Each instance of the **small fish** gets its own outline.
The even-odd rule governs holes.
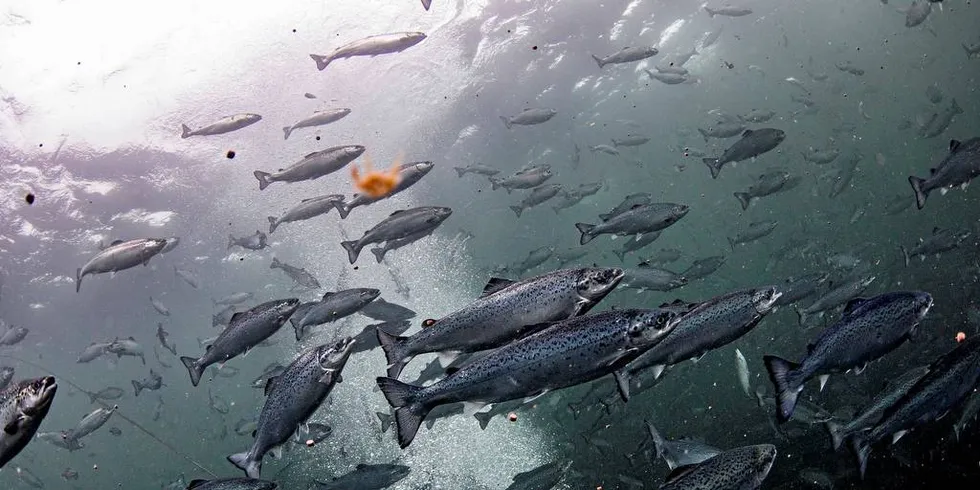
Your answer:
[[[534,188],[530,194],[523,199],[519,205],[515,206],[510,206],[510,208],[516,215],[519,219],[525,210],[543,203],[553,198],[558,195],[562,188],[560,184],[549,184]]]
[[[493,176],[498,174],[501,170],[481,164],[472,164],[465,167],[453,167],[460,178],[469,173],[485,176]]]
[[[106,353],[115,354],[119,359],[124,356],[135,357],[139,357],[144,365],[146,364],[145,357],[142,345],[136,342],[132,336],[124,339],[114,339],[106,348]]]
[[[297,267],[281,261],[274,257],[273,257],[269,269],[279,269],[286,273],[294,282],[303,287],[311,289],[319,289],[321,286],[314,276],[303,268]]]
[[[747,361],[742,353],[736,347],[735,351],[736,363],[736,370],[739,381],[744,393],[749,397],[752,398],[753,396],[750,389],[749,373],[748,368]]]
[[[9,326],[5,332],[0,337],[0,345],[5,346],[12,346],[17,344],[24,340],[29,333],[31,331],[25,327],[21,327]]]
[[[679,467],[685,467],[689,465],[696,465],[721,453],[721,450],[701,442],[688,439],[666,440],[657,430],[651,422],[646,421],[647,428],[654,442],[657,458],[663,458],[672,471]]]
[[[268,246],[266,234],[258,230],[254,234],[245,237],[237,238],[230,234],[228,236],[228,243],[227,248],[230,249],[236,245],[246,249],[255,251],[264,249]]]
[[[348,252],[349,260],[351,264],[355,263],[361,250],[368,244],[385,242],[400,239],[443,222],[452,214],[452,210],[447,207],[428,206],[396,211],[376,225],[365,232],[360,239],[341,242],[342,247]]]
[[[174,272],[177,277],[179,277],[189,285],[196,289],[199,287],[199,282],[197,278],[194,274],[189,271],[179,269],[178,267],[174,266]]]
[[[738,7],[728,6],[713,9],[706,6],[703,8],[709,15],[709,17],[713,17],[716,15],[731,17],[739,17],[749,15],[753,13],[752,9]]]
[[[167,244],[167,239],[147,238],[127,241],[117,240],[94,256],[84,265],[76,270],[75,285],[78,293],[83,279],[87,275],[116,272],[142,265],[146,266],[151,258],[160,253]]]
[[[511,116],[500,116],[500,118],[508,129],[512,129],[512,125],[535,125],[543,123],[553,118],[557,113],[555,109],[539,108],[527,108],[517,115]]]
[[[772,233],[778,224],[778,221],[766,220],[765,221],[751,222],[745,230],[734,237],[727,237],[732,250],[734,251],[736,245],[743,245],[760,239]]]
[[[295,129],[321,126],[335,122],[345,117],[351,113],[351,109],[347,108],[339,108],[337,109],[331,109],[320,111],[315,111],[311,116],[301,120],[290,126],[283,127],[284,135],[284,140],[288,138]]]
[[[776,148],[785,138],[785,131],[773,128],[763,128],[754,130],[744,130],[741,139],[725,150],[722,156],[718,158],[706,158],[702,159],[711,171],[712,178],[717,178],[724,164],[732,162],[738,162],[754,158]]]
[[[905,26],[908,28],[915,27],[923,23],[931,13],[932,2],[928,0],[914,0],[906,12]]]
[[[230,413],[230,404],[225,400],[221,397],[213,394],[210,388],[208,390],[209,403],[209,407],[214,411],[222,415]]]
[[[158,326],[156,334],[157,338],[162,346],[169,351],[174,355],[177,355],[176,350],[176,344],[168,342],[169,334],[163,327],[163,323],[158,323]]]
[[[111,435],[118,437],[122,435],[122,430],[117,427],[110,427],[110,429],[108,430]]]
[[[393,464],[368,464],[360,463],[350,472],[326,482],[314,479],[308,490],[328,490],[361,489],[365,490],[389,488],[408,476],[412,469],[408,466]]]
[[[276,172],[272,173],[256,170],[252,173],[259,182],[259,189],[264,191],[271,183],[278,182],[294,183],[309,180],[315,180],[340,170],[359,157],[367,150],[363,145],[344,145],[332,147],[305,155],[302,159],[286,168],[280,169]]]
[[[170,316],[170,313],[166,306],[159,300],[155,299],[151,296],[149,299],[153,307],[156,311],[162,315],[166,316]]]
[[[609,64],[616,64],[633,62],[643,60],[659,54],[659,50],[653,46],[645,47],[627,47],[623,48],[619,51],[604,57],[600,57],[593,54],[591,56],[597,63],[600,69]]]
[[[612,144],[616,147],[630,147],[641,146],[645,144],[651,140],[651,138],[645,136],[633,135],[627,135],[626,137],[620,138],[612,138],[611,140]]]
[[[162,376],[151,369],[150,372],[149,377],[141,380],[133,380],[131,381],[134,388],[135,396],[138,396],[145,389],[153,391],[158,390],[165,385],[163,383]]]
[[[99,408],[86,415],[76,426],[65,433],[65,438],[69,440],[79,440],[100,428],[108,421],[111,416],[119,406],[114,406],[110,408]]]
[[[910,175],[908,179],[913,189],[918,209],[922,209],[930,192],[938,189],[942,195],[956,186],[966,187],[970,181],[980,175],[980,136],[961,142],[957,140],[950,140],[949,152],[940,164],[930,171],[930,176],[924,179]]]
[[[322,71],[334,60],[360,56],[368,56],[373,57],[378,55],[396,53],[412,47],[427,38],[423,32],[398,32],[369,36],[346,44],[336,49],[329,55],[309,54],[315,62],[318,70]]]
[[[636,206],[625,212],[599,224],[578,223],[574,224],[581,234],[580,244],[584,245],[603,233],[621,236],[645,234],[659,231],[667,228],[686,216],[690,209],[687,205],[668,203],[651,203],[651,204]]]
[[[192,131],[186,124],[181,124],[181,138],[187,138],[193,136],[206,136],[222,134],[238,130],[259,122],[263,118],[259,114],[244,113],[226,117],[212,124]]]
[[[850,61],[840,61],[834,64],[840,71],[848,73],[857,76],[863,76],[866,71],[856,66]]]

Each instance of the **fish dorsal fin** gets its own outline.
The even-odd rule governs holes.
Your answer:
[[[193,479],[189,484],[187,488],[187,490],[191,490],[198,487],[202,486],[208,483],[209,481],[210,480],[200,479]]]
[[[115,240],[110,243],[110,246],[115,246],[123,243],[123,240],[119,239]]]
[[[264,395],[267,396],[271,391],[274,387],[275,383],[278,378],[278,376],[274,376],[267,379],[266,384],[264,390]]]
[[[639,268],[648,268],[652,267],[650,263],[648,261],[644,261],[637,264],[638,269]]]
[[[405,212],[405,210],[396,210],[389,215],[389,217],[392,217],[400,214]]]
[[[675,482],[686,475],[693,471],[693,470],[699,465],[695,464],[688,465],[678,466],[667,475],[662,485],[667,485]]]
[[[325,292],[322,297],[322,300],[325,300],[337,293],[333,292]]]
[[[135,342],[135,338],[133,336],[129,336],[128,339],[129,340],[131,340]]]
[[[318,152],[312,152],[304,156],[304,159],[312,158],[318,154]]]
[[[843,311],[843,315],[848,315],[863,304],[869,300],[866,298],[859,297],[851,299],[847,302]]]
[[[742,133],[742,137],[747,137],[753,134],[753,130],[749,129],[747,129]]]
[[[961,146],[961,142],[955,139],[951,139],[949,145],[949,153],[953,153]]]
[[[486,297],[495,293],[515,283],[515,281],[497,277],[491,277],[485,286],[480,296],[480,298]]]
[[[302,200],[301,199],[301,203],[304,203],[312,201],[318,198],[307,198]]]
[[[640,208],[644,206],[643,204],[635,204],[630,207],[630,210],[634,210]]]
[[[243,315],[244,315],[244,312],[237,312],[233,314],[229,321],[229,324],[236,321],[238,319]]]

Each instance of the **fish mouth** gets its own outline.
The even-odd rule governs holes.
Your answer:
[[[778,291],[775,286],[771,286],[763,290],[758,291],[756,294],[763,293],[763,296],[756,301],[756,311],[760,314],[764,314],[770,312],[783,293]]]

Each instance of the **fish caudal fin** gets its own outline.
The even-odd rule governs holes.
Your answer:
[[[249,453],[247,452],[230,455],[227,460],[246,473],[248,477],[256,479],[260,477],[261,467],[262,465],[261,460],[253,460],[249,459]]]
[[[489,412],[477,412],[472,415],[478,420],[481,430],[485,430],[493,416],[493,413]]]
[[[379,328],[376,331],[379,342],[385,354],[388,363],[387,372],[388,376],[397,379],[410,358],[404,351],[405,350],[404,343],[409,338],[393,335]]]
[[[335,201],[331,201],[331,203],[337,210],[341,218],[342,219],[346,219],[352,209],[346,207],[346,203],[342,200],[337,200]]]
[[[662,457],[664,453],[664,449],[666,442],[662,436],[651,422],[646,421],[646,425],[655,445],[656,457],[658,459]]]
[[[763,356],[764,363],[776,392],[776,410],[777,420],[782,423],[787,422],[792,417],[797,400],[798,395],[803,387],[796,384],[794,373],[799,365],[775,356]]]
[[[77,268],[76,273],[76,279],[75,283],[76,287],[76,293],[80,292],[80,288],[82,280],[82,270],[81,268]]]
[[[702,160],[709,168],[711,175],[713,179],[717,179],[720,173],[722,166],[721,160],[717,158],[703,158]]]
[[[431,3],[432,0],[421,0],[422,5],[425,10],[427,11],[430,9]]]
[[[713,18],[716,14],[716,11],[706,6],[705,5],[704,10],[708,13],[709,17],[709,18]]]
[[[457,173],[459,178],[463,177],[466,173],[466,169],[465,168],[457,167],[453,167],[454,169]]]
[[[923,190],[923,184],[925,183],[925,179],[923,179],[913,176],[909,176],[908,180],[914,190],[917,208],[922,209],[925,203],[928,196],[928,191]]]
[[[284,135],[284,140],[288,139],[291,133],[293,128],[290,126],[285,126],[287,127],[283,127]]]
[[[867,461],[871,451],[871,447],[869,443],[862,434],[857,434],[851,438],[851,446],[858,463],[860,475],[863,481],[867,465]]]
[[[604,67],[604,63],[602,59],[597,56],[593,54],[591,56],[597,63],[600,69]]]
[[[735,192],[734,195],[739,201],[743,210],[747,210],[751,201],[751,197],[748,193],[742,192]]]
[[[376,382],[391,406],[396,407],[395,414],[395,420],[398,432],[399,446],[403,449],[410,445],[429,410],[422,404],[415,400],[416,396],[423,388],[398,381],[392,378],[378,377]]]
[[[508,118],[504,116],[499,116],[505,125],[507,129],[511,129],[512,128],[512,124],[509,118]]]
[[[305,333],[305,326],[301,322],[302,319],[291,318],[290,322],[294,330],[295,336],[297,342],[301,341]]]
[[[349,259],[350,264],[354,264],[358,258],[359,254],[363,247],[359,241],[345,241],[341,243],[341,244],[348,253]]]
[[[497,190],[500,186],[499,181],[496,179],[492,177],[488,177],[489,182],[490,180],[491,186],[491,190]]]
[[[384,248],[377,247],[379,248],[373,248],[370,250],[375,256],[378,263],[384,262],[383,261],[386,251]]]
[[[317,68],[320,71],[324,70],[329,64],[332,61],[329,56],[320,55],[314,54],[310,54],[311,59],[312,59],[316,62]]]
[[[847,435],[845,434],[841,425],[833,421],[829,421],[824,424],[826,429],[832,440],[832,445],[835,450],[839,450],[839,449]]]
[[[271,176],[269,173],[257,170],[252,173],[259,182],[259,189],[264,190],[268,185],[272,183]]]
[[[597,226],[585,223],[576,223],[575,225],[581,234],[580,240],[580,244],[584,245],[591,241],[594,237],[593,230]]]
[[[188,138],[188,137],[192,136],[192,130],[185,124],[181,124],[181,138],[184,139]]]
[[[132,384],[134,388],[135,394],[134,396],[138,397],[143,388],[143,385],[137,381],[135,380],[131,380]]]
[[[520,218],[523,211],[523,208],[520,206],[509,206],[510,209],[515,212],[516,216]]]
[[[198,386],[203,373],[203,369],[197,361],[197,359],[191,357],[183,356],[180,359],[187,369],[189,373],[191,380],[193,386]]]
[[[625,256],[627,252],[626,251],[618,250],[614,250],[613,253],[618,257],[621,262],[625,262]]]
[[[269,233],[272,234],[277,228],[279,223],[277,217],[271,216],[269,216],[268,219],[270,224],[269,229]]]

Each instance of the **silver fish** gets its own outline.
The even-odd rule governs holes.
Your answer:
[[[252,173],[259,182],[259,189],[263,190],[274,182],[299,182],[307,180],[314,180],[340,170],[363,154],[366,148],[360,145],[347,145],[328,148],[324,150],[310,153],[304,156],[301,160],[286,168],[273,173],[256,170]]]
[[[290,136],[291,132],[297,129],[320,126],[335,122],[345,117],[351,113],[351,109],[347,108],[339,108],[337,109],[331,109],[320,111],[316,111],[309,117],[305,118],[290,126],[283,127],[284,135],[284,140]]]
[[[282,270],[295,282],[299,285],[311,289],[319,289],[321,286],[314,276],[303,268],[293,266],[287,263],[281,261],[274,257],[273,258],[269,269],[278,269]]]
[[[523,199],[519,205],[515,206],[509,206],[519,219],[526,209],[539,205],[555,197],[561,190],[561,184],[550,184],[540,186],[533,189],[531,193]]]
[[[473,164],[465,167],[453,167],[460,178],[469,173],[486,176],[493,176],[498,174],[501,170],[481,164]]]
[[[24,340],[29,333],[31,331],[25,327],[19,326],[9,326],[0,337],[0,345],[7,346],[12,346],[17,344]]]
[[[600,57],[593,54],[591,56],[597,63],[600,69],[609,64],[629,63],[646,59],[659,54],[659,50],[651,46],[645,46],[643,47],[624,47],[619,51],[604,57]]]
[[[176,345],[168,341],[169,336],[169,332],[164,329],[162,323],[158,323],[158,326],[156,334],[157,338],[161,345],[169,351],[174,355],[177,355],[176,350]]]
[[[343,202],[344,196],[340,194],[331,194],[304,199],[299,203],[288,210],[280,217],[270,216],[267,218],[269,222],[269,233],[272,234],[282,223],[292,222],[310,219],[327,213],[334,208],[336,202]]]
[[[852,435],[871,428],[879,421],[886,411],[907,394],[910,389],[929,371],[927,365],[910,369],[897,378],[889,382],[887,386],[871,400],[866,407],[862,408],[852,420],[843,425],[834,421],[829,421],[824,424],[832,438],[832,443],[835,450],[839,449],[843,442]]]
[[[753,200],[793,189],[803,180],[797,176],[793,176],[786,171],[778,170],[773,170],[760,175],[757,179],[748,189],[742,192],[735,192],[734,195],[738,200],[743,210],[747,210]]]
[[[962,142],[955,140],[951,140],[948,154],[938,166],[930,171],[930,176],[925,179],[909,175],[909,181],[915,193],[917,209],[922,209],[930,192],[937,189],[944,195],[948,190],[957,186],[966,187],[970,181],[980,175],[980,136]]]
[[[730,6],[725,6],[713,9],[706,6],[703,8],[709,15],[709,17],[713,17],[716,15],[731,17],[739,17],[749,15],[753,13],[752,9]]]
[[[145,239],[137,239],[124,242],[120,240],[113,243],[90,259],[83,267],[76,269],[76,293],[80,290],[82,280],[86,275],[120,271],[134,267],[141,264],[145,266],[152,257],[160,253],[167,243],[166,239],[149,238]]]
[[[0,468],[2,468],[23,450],[30,443],[42,422],[47,415],[57,391],[57,384],[54,377],[48,376],[42,378],[26,379],[10,385],[0,392],[0,423],[5,428],[0,433]]]
[[[328,292],[323,295],[321,301],[310,307],[302,318],[298,318],[294,315],[290,321],[295,331],[296,340],[301,341],[307,328],[338,320],[355,313],[377,298],[380,294],[380,290],[369,288],[354,288],[335,292]]]
[[[196,289],[199,287],[199,282],[197,278],[194,274],[189,271],[184,270],[177,268],[179,267],[174,266],[174,270],[175,276],[179,277],[192,287]]]
[[[544,108],[527,108],[517,115],[511,116],[499,116],[508,129],[512,129],[512,125],[534,125],[543,123],[553,118],[557,114],[556,110]]]
[[[915,246],[908,248],[904,246],[900,246],[903,255],[905,267],[908,266],[912,257],[918,256],[924,261],[927,256],[938,255],[944,252],[956,249],[970,236],[970,231],[955,231],[937,228],[933,229],[931,236],[920,240]]]
[[[348,252],[350,264],[355,263],[360,252],[365,245],[400,239],[442,222],[452,214],[452,210],[447,207],[440,207],[428,206],[396,211],[387,218],[365,232],[359,240],[345,241],[340,244]]]
[[[785,131],[773,128],[762,128],[754,130],[745,130],[742,134],[742,138],[731,146],[718,158],[706,158],[702,159],[711,171],[712,178],[717,178],[724,164],[731,162],[738,162],[757,157],[776,148],[785,138]]]
[[[79,440],[99,429],[108,421],[111,416],[119,406],[114,406],[110,408],[99,408],[86,415],[75,427],[66,432],[65,437],[70,440]]]
[[[875,276],[856,276],[836,285],[832,285],[832,289],[827,292],[813,303],[805,308],[796,308],[800,325],[806,325],[808,316],[814,314],[822,314],[826,311],[837,307],[846,303],[859,295],[875,280]]]
[[[316,63],[318,70],[322,71],[334,60],[359,56],[375,56],[400,52],[422,42],[427,36],[421,32],[398,32],[371,36],[347,44],[336,49],[329,55],[309,54]]]
[[[280,487],[274,482],[250,478],[219,478],[210,480],[198,479],[192,480],[186,488],[196,490],[274,490]]]
[[[580,244],[584,245],[600,234],[627,235],[634,235],[650,233],[662,230],[674,224],[688,213],[689,207],[685,205],[670,203],[653,203],[649,204],[636,206],[627,211],[597,225],[585,223],[575,223],[576,228],[581,232]]]
[[[698,441],[687,439],[667,440],[660,434],[651,422],[646,421],[646,425],[655,445],[656,457],[663,458],[671,470],[679,467],[698,464],[723,452],[722,450]]]
[[[491,184],[491,189],[495,190],[499,188],[503,188],[509,193],[516,189],[528,189],[536,187],[540,185],[552,177],[553,173],[548,168],[530,168],[532,169],[522,170],[510,176],[503,178],[487,177]]]
[[[192,131],[186,124],[181,124],[181,138],[187,138],[193,136],[206,136],[222,134],[238,130],[258,122],[263,118],[259,114],[243,113],[225,117],[214,123],[204,127]]]
[[[127,337],[129,338],[121,339],[117,338],[106,347],[106,352],[110,354],[114,354],[119,358],[124,356],[135,357],[139,357],[144,365],[146,364],[144,351],[142,346],[132,337]]]
[[[622,285],[625,288],[637,289],[641,291],[661,291],[666,292],[683,286],[687,284],[687,280],[683,276],[668,270],[641,264],[638,268],[626,270]]]
[[[151,296],[149,299],[153,307],[156,311],[162,315],[166,316],[170,316],[170,313],[168,309],[162,302],[157,299],[155,299]]]
[[[743,245],[760,239],[772,233],[778,224],[778,222],[773,220],[763,220],[765,221],[751,222],[745,230],[734,237],[727,237],[731,248],[734,252],[736,245]]]
[[[345,219],[354,208],[371,204],[391,197],[415,184],[431,171],[434,165],[431,161],[420,161],[403,164],[399,167],[398,182],[390,191],[382,197],[373,197],[363,194],[355,194],[349,202],[340,201],[333,204],[337,209],[342,219]]]
[[[656,241],[660,236],[662,232],[658,230],[657,232],[647,233],[632,236],[624,242],[620,249],[611,251],[619,258],[621,262],[625,262],[625,258],[626,254],[639,250]]]
[[[609,213],[600,214],[599,217],[602,221],[607,221],[619,215],[636,207],[653,203],[653,196],[649,193],[634,193],[625,197],[623,201],[614,208]]]
[[[624,146],[629,147],[641,146],[645,144],[651,140],[651,138],[643,136],[637,135],[627,135],[626,137],[620,138],[612,138],[611,140],[612,144],[616,147],[620,147]]]
[[[408,476],[411,472],[411,467],[395,464],[366,464],[360,463],[352,471],[328,482],[314,480],[308,490],[331,490],[360,489],[367,490],[388,488]]]
[[[131,380],[135,394],[138,397],[141,392],[145,389],[153,391],[158,390],[164,386],[163,379],[161,375],[150,369],[149,377],[139,380]]]
[[[243,237],[235,237],[229,233],[228,238],[227,250],[237,245],[245,249],[256,251],[264,249],[268,246],[267,235],[259,230],[256,230],[255,234]]]

